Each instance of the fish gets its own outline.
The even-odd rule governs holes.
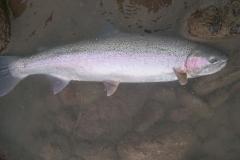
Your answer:
[[[156,82],[179,81],[181,85],[185,85],[188,79],[211,74],[219,71],[227,65],[228,55],[220,50],[202,43],[196,42],[179,37],[152,35],[141,35],[134,33],[118,33],[91,39],[91,38],[80,41],[76,43],[45,49],[27,57],[9,56],[0,56],[0,96],[3,96],[10,92],[21,80],[30,75],[38,74],[42,74],[46,75],[53,87],[53,93],[56,94],[68,85],[70,81],[82,81],[103,82],[108,96],[111,96],[117,89],[119,83],[133,83]]]

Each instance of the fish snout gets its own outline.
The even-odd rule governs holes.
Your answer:
[[[220,64],[221,68],[225,67],[227,63],[228,58],[228,54],[224,54],[221,56],[221,60]]]
[[[226,62],[228,59],[228,54],[223,54],[221,57],[222,62]]]

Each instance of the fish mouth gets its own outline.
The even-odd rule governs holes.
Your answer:
[[[224,61],[220,63],[221,68],[224,68],[226,66],[227,62],[228,61]]]

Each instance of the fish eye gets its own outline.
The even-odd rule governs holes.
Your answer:
[[[216,63],[218,60],[217,61],[216,57],[210,57],[209,60],[210,63]]]

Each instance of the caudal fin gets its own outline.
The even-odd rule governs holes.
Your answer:
[[[9,64],[14,61],[15,61],[20,58],[19,57],[9,56],[0,56],[0,96],[3,96],[10,92],[21,80],[21,78],[19,78],[12,76],[10,71],[9,68]]]

